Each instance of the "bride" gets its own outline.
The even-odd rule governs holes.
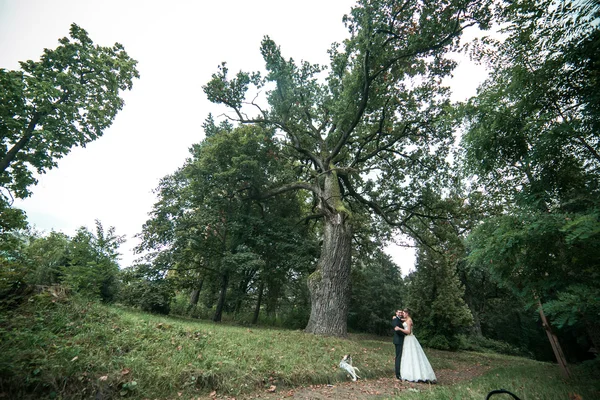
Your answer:
[[[409,310],[405,308],[404,313],[405,319],[403,323],[403,328],[398,327],[394,328],[406,334],[404,341],[401,360],[400,373],[402,379],[415,382],[425,382],[436,383],[436,377],[434,372],[419,342],[413,333],[413,321]]]

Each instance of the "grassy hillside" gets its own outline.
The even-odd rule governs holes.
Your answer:
[[[4,311],[0,316],[0,398],[39,399],[48,398],[77,399],[81,398],[186,399],[212,395],[217,397],[256,395],[274,396],[301,385],[340,384],[349,380],[337,365],[343,354],[351,354],[365,382],[374,382],[381,377],[393,377],[393,346],[390,339],[351,335],[349,339],[324,338],[296,331],[246,328],[151,315],[85,301],[56,297],[46,293],[35,296],[18,310]],[[404,393],[412,398],[465,398],[484,399],[483,393],[499,387],[511,388],[520,393],[541,393],[549,387],[550,395],[575,393],[589,399],[598,394],[598,382],[590,380],[567,384],[560,379],[554,365],[518,358],[491,354],[457,353],[426,350],[441,384]],[[547,396],[522,398],[569,398]],[[555,382],[556,387],[550,387],[547,382]],[[471,393],[476,393],[476,397],[465,397]]]

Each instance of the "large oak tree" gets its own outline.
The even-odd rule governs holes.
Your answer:
[[[440,82],[451,73],[456,63],[445,56],[456,48],[463,29],[479,24],[485,29],[489,12],[486,2],[463,0],[443,0],[429,1],[361,0],[344,19],[351,36],[341,44],[334,43],[329,51],[331,61],[328,68],[284,58],[281,49],[267,36],[260,47],[268,71],[264,78],[257,73],[240,72],[231,78],[225,63],[204,88],[209,100],[228,106],[231,110],[230,118],[244,124],[261,124],[277,130],[283,148],[278,155],[298,171],[298,179],[281,182],[255,194],[260,199],[295,190],[309,191],[314,198],[314,214],[323,220],[322,248],[317,267],[308,280],[311,297],[311,315],[305,331],[325,335],[346,335],[350,293],[350,271],[352,240],[355,227],[371,220],[383,222],[409,235],[419,236],[410,226],[415,219],[439,217],[421,199],[423,189],[440,190],[446,157],[452,138],[452,128],[444,118],[449,92]],[[251,85],[266,89],[267,106],[256,100],[245,101]]]

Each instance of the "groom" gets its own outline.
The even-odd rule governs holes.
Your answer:
[[[403,346],[405,334],[399,330],[396,329],[396,327],[402,327],[403,320],[404,314],[402,310],[396,310],[396,313],[392,320],[392,326],[394,330],[393,342],[395,346],[395,374],[397,379],[402,379],[400,373],[400,369],[402,353]]]

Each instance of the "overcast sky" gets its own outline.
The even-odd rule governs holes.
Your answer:
[[[227,61],[230,72],[262,70],[263,64],[259,49],[261,39],[267,34],[281,47],[284,57],[324,64],[328,63],[328,50],[332,42],[342,40],[348,35],[341,19],[355,2],[348,0],[323,1],[317,0],[288,1],[284,0],[159,1],[147,0],[0,0],[0,69],[19,69],[18,61],[39,60],[44,48],[57,48],[59,38],[67,36],[72,22],[86,30],[96,45],[108,46],[121,42],[131,57],[137,60],[141,78],[134,81],[133,90],[123,94],[125,105],[102,137],[82,148],[76,148],[58,163],[58,167],[41,176],[30,198],[15,201],[13,205],[26,211],[29,222],[41,231],[57,230],[71,236],[79,226],[86,226],[93,231],[96,218],[106,227],[115,226],[117,234],[126,235],[127,241],[122,247],[121,266],[128,266],[135,258],[131,249],[139,242],[134,237],[141,229],[156,198],[152,192],[161,178],[180,167],[188,155],[188,148],[203,139],[202,124],[209,112],[219,114],[222,110],[206,100],[202,88],[222,61]],[[452,84],[456,100],[473,95],[478,84],[485,76],[483,70],[464,59],[457,70]],[[405,274],[413,267],[414,258],[412,250],[392,248],[390,252]]]

